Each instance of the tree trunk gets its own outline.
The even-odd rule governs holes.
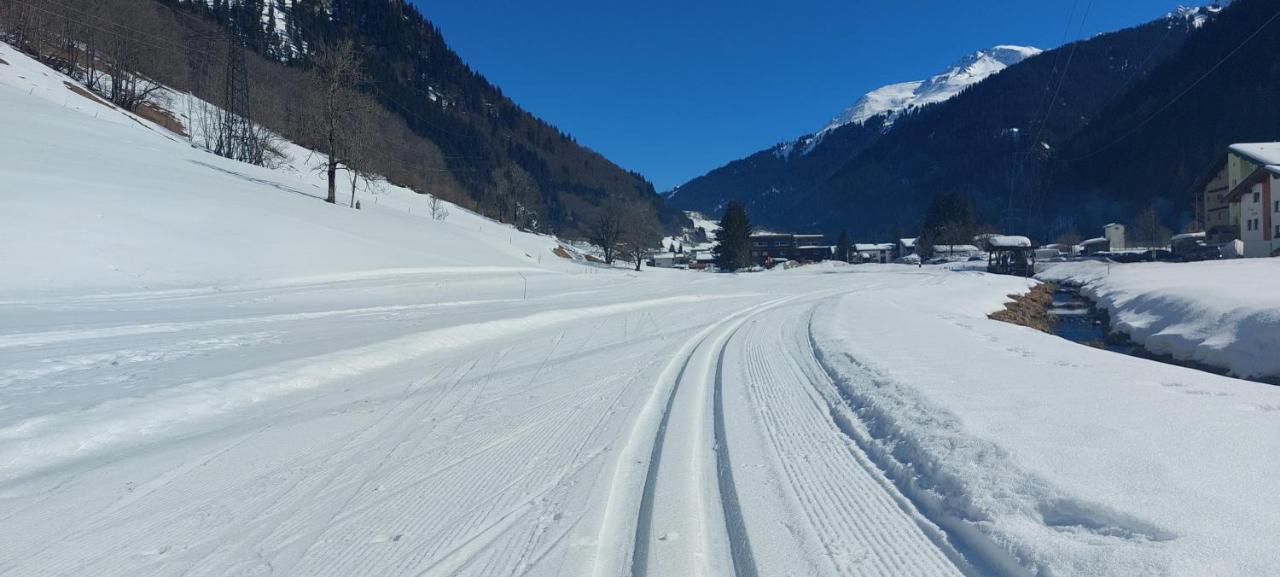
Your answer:
[[[327,178],[328,184],[326,201],[331,204],[336,204],[336,176],[337,162],[330,154],[327,166]]]

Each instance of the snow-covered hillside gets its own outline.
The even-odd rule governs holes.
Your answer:
[[[350,210],[323,204],[324,183],[317,156],[297,146],[287,145],[288,162],[282,169],[272,170],[230,161],[197,149],[180,136],[76,92],[72,81],[4,45],[0,45],[0,89],[5,95],[5,180],[10,193],[0,196],[7,242],[0,243],[0,260],[6,267],[0,286],[5,295],[53,295],[72,290],[151,290],[305,282],[334,275],[367,276],[393,270],[428,274],[440,270],[477,269],[517,271],[538,265],[553,267],[555,239],[523,234],[453,206],[445,222],[429,218],[429,197],[390,184],[357,191],[363,210]],[[169,108],[180,114],[186,110],[183,96],[170,94]],[[344,184],[339,193],[342,204],[350,203],[350,190]]]

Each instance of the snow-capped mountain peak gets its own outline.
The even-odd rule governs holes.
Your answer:
[[[886,115],[886,130],[901,113],[923,106],[948,100],[961,92],[1010,66],[1043,52],[1040,48],[1009,45],[999,45],[988,49],[972,53],[961,59],[944,71],[925,80],[921,80],[890,84],[868,92],[856,103],[831,120],[826,126],[817,132],[799,139],[777,145],[773,152],[780,157],[788,157],[797,150],[802,154],[808,154],[832,131],[848,124],[861,124],[877,116]]]
[[[863,96],[857,103],[833,119],[818,134],[825,133],[850,123],[861,123],[873,117],[883,114],[890,114],[890,119],[906,110],[947,100],[969,87],[1027,58],[1042,53],[1039,48],[1008,45],[1001,45],[967,55],[945,71],[926,80],[891,84],[872,91]]]
[[[1166,17],[1171,20],[1184,20],[1190,24],[1193,28],[1199,28],[1209,21],[1209,19],[1220,12],[1225,7],[1231,4],[1231,0],[1217,0],[1207,5],[1197,6],[1190,6],[1180,5],[1173,11],[1167,14]]]

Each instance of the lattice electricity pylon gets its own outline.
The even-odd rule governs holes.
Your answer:
[[[228,31],[227,59],[225,75],[223,108],[214,152],[221,156],[244,162],[260,165],[264,164],[264,150],[252,117],[249,82],[242,45],[237,30]]]

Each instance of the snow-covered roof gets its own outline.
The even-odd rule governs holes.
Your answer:
[[[1081,243],[1081,246],[1093,245],[1094,244],[1109,243],[1109,240],[1105,238],[1094,238],[1092,239],[1086,240]]]
[[[855,250],[860,252],[867,251],[881,251],[894,250],[894,244],[878,243],[873,244],[854,244]]]
[[[1229,150],[1238,155],[1242,156],[1259,165],[1280,165],[1280,142],[1264,142],[1262,143],[1239,143],[1230,145]]]
[[[980,250],[977,246],[956,244],[957,245],[934,245],[934,252],[949,252],[953,253],[958,252],[980,252]]]
[[[914,248],[917,238],[904,238],[899,241],[902,246],[909,248]]]
[[[1176,241],[1189,239],[1202,238],[1206,238],[1206,232],[1193,232],[1191,233],[1186,233],[1175,235],[1171,237],[1171,241]]]
[[[997,248],[1030,248],[1032,244],[1031,240],[1024,236],[1012,236],[996,235],[988,238],[987,241],[990,246]]]

